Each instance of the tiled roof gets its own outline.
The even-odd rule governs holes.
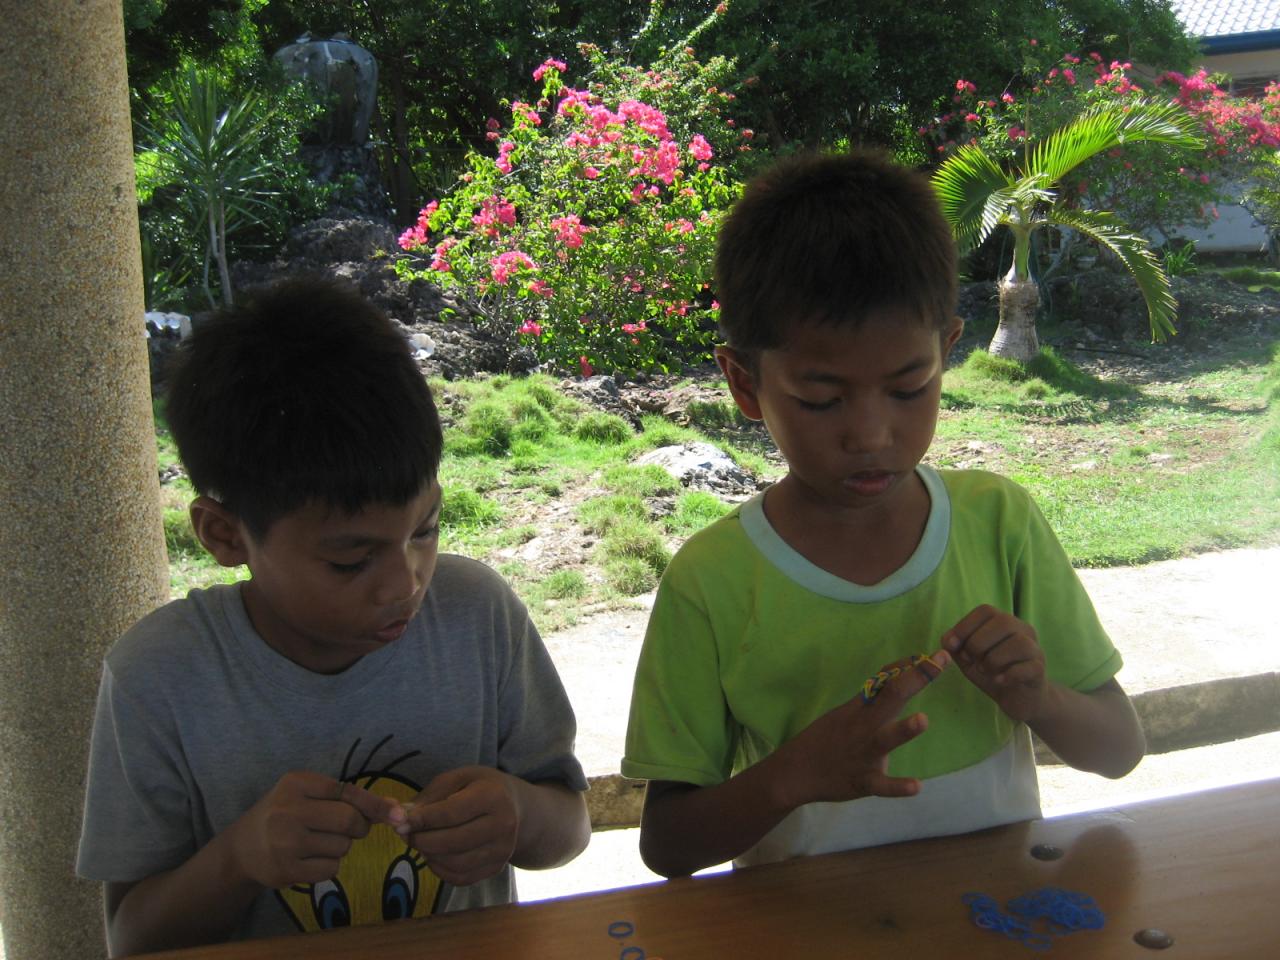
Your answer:
[[[1172,0],[1172,7],[1190,36],[1203,38],[1233,36],[1263,31],[1280,30],[1280,0]]]

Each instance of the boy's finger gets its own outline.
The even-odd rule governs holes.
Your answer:
[[[928,727],[928,719],[924,713],[915,713],[908,717],[885,725],[876,731],[873,739],[876,752],[882,756],[886,755],[906,743],[914,739],[926,731]]]
[[[400,804],[391,798],[378,795],[347,781],[338,783],[337,796],[332,798],[353,807],[370,823],[383,823],[393,826],[403,821],[404,815]]]
[[[867,777],[866,786],[867,795],[893,798],[914,796],[919,793],[921,785],[919,780],[915,778],[893,777],[878,773],[873,773]]]
[[[964,648],[976,631],[996,614],[996,609],[984,603],[971,611],[943,635],[943,645],[945,649],[952,653]]]
[[[425,829],[411,834],[412,845],[426,856],[456,856],[475,851],[491,840],[491,831],[482,816],[455,827],[440,829]]]
[[[471,809],[471,805],[462,800],[456,795],[432,802],[417,802],[407,809],[405,825],[396,828],[399,833],[414,833],[426,830],[440,830],[461,826],[476,818],[477,812]]]
[[[950,655],[944,650],[939,650],[922,660],[911,669],[902,670],[899,674],[886,682],[869,705],[881,707],[882,712],[892,715],[896,714],[904,704],[940,675],[951,660]]]

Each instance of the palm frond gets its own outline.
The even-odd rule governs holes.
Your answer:
[[[1179,105],[1173,102],[1141,101],[1125,107],[1113,104],[1104,104],[1087,111],[1037,144],[1032,155],[1027,173],[1043,173],[1051,183],[1056,183],[1077,166],[1102,152],[1127,143],[1158,142],[1181,148],[1203,147],[1198,121]]]
[[[994,160],[979,148],[967,145],[962,147],[933,174],[932,182],[939,199],[943,214],[951,225],[959,246],[964,250],[980,243],[991,230],[990,219],[993,207],[992,196],[1014,185]]]
[[[1071,210],[1050,210],[1046,220],[1060,226],[1070,227],[1110,250],[1121,260],[1136,282],[1147,306],[1152,337],[1153,341],[1163,341],[1170,335],[1176,333],[1173,322],[1176,316],[1177,302],[1172,292],[1168,278],[1145,238],[1132,233],[1111,214],[1106,212]]]

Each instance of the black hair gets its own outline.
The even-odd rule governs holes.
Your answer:
[[[729,346],[750,353],[781,346],[793,324],[857,325],[873,312],[889,309],[904,310],[927,326],[943,330],[954,319],[957,293],[956,247],[929,180],[878,151],[859,150],[841,154],[801,154],[779,161],[750,182],[724,222],[719,234],[715,262],[715,292],[720,305],[720,330]]]
[[[437,406],[402,334],[387,316],[347,284],[319,276],[300,276],[260,288],[234,307],[223,309],[196,325],[176,353],[168,373],[167,419],[185,468],[196,491],[215,498],[241,519],[254,537],[261,539],[276,519],[314,500],[351,514],[373,503],[400,505],[415,497],[436,477],[443,445]]]

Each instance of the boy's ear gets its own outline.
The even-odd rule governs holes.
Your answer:
[[[247,534],[238,518],[219,502],[207,496],[199,496],[190,504],[189,513],[193,529],[198,539],[221,566],[231,567],[248,563]]]
[[[727,346],[717,346],[714,350],[714,356],[717,364],[727,380],[730,391],[741,413],[749,420],[760,422],[763,418],[757,394],[755,379],[747,360],[739,351]]]
[[[963,318],[959,316],[955,316],[951,326],[944,331],[944,336],[942,353],[944,361],[949,355],[950,351],[963,333],[964,327],[964,322]]]

